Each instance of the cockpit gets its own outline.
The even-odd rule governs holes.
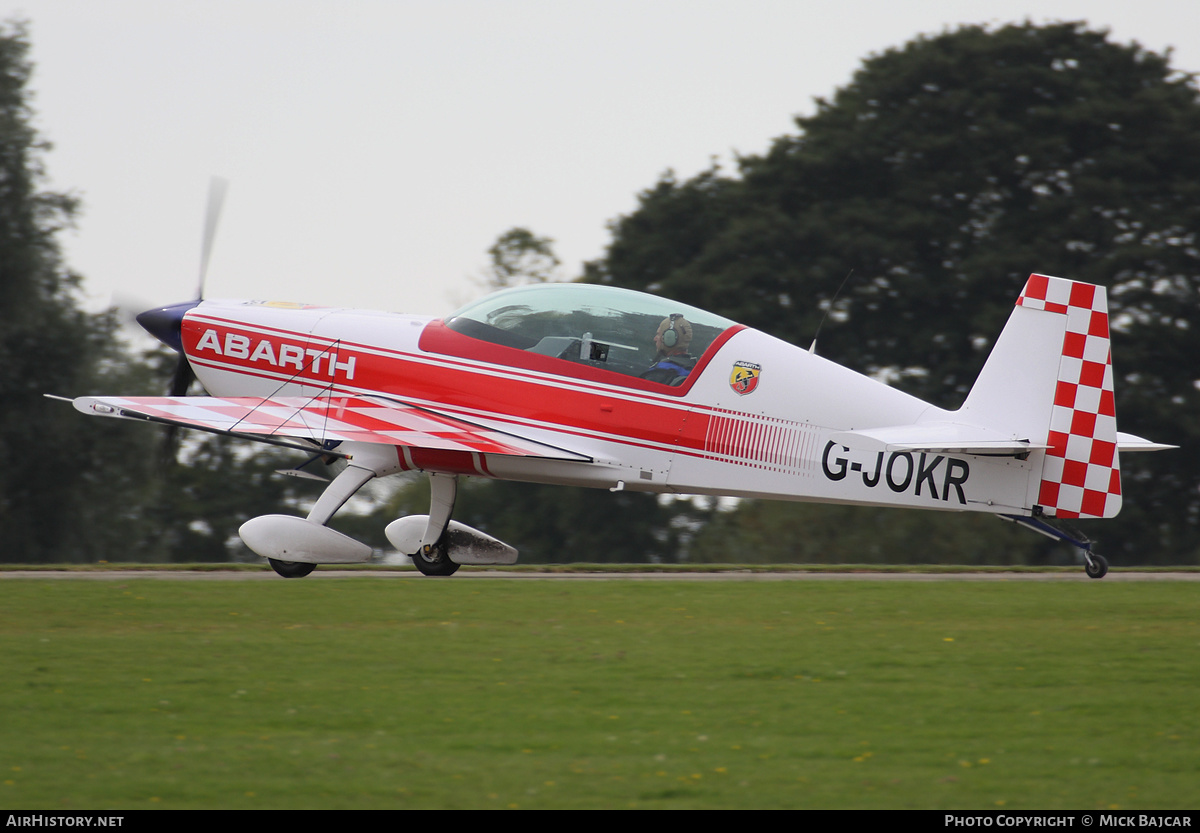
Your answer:
[[[682,388],[702,368],[709,353],[740,327],[731,321],[691,306],[629,290],[589,284],[539,284],[502,291],[465,306],[441,322],[447,330],[474,341],[474,348],[453,338],[434,338],[436,344],[422,345],[433,350],[526,367],[552,369],[568,375],[593,376],[581,370],[620,374],[632,385],[633,379]],[[667,378],[651,371],[667,354],[682,371]]]

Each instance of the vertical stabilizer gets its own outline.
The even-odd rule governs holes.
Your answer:
[[[1104,287],[1037,274],[1031,275],[1008,322],[960,413],[976,422],[1013,432],[1032,442],[1047,444],[1040,479],[1031,484],[1030,502],[1041,507],[1046,515],[1064,518],[1102,518],[1115,516],[1122,506],[1107,302]]]

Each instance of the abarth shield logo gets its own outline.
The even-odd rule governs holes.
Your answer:
[[[761,366],[750,362],[739,361],[734,364],[730,378],[730,385],[734,392],[740,395],[746,395],[754,391],[758,384],[761,372]]]

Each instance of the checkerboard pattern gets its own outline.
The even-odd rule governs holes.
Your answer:
[[[1030,276],[1017,305],[1063,314],[1067,321],[1048,439],[1050,448],[1046,453],[1038,500],[1046,514],[1062,518],[1100,518],[1116,516],[1122,504],[1106,293],[1104,287],[1036,274]]]

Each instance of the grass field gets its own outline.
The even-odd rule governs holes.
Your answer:
[[[1200,585],[1168,582],[562,581],[479,579],[466,575],[447,580],[357,578],[267,582],[135,580],[102,581],[9,579],[0,586],[0,806],[9,809],[272,808],[724,808],[1191,809],[1200,808]]]

